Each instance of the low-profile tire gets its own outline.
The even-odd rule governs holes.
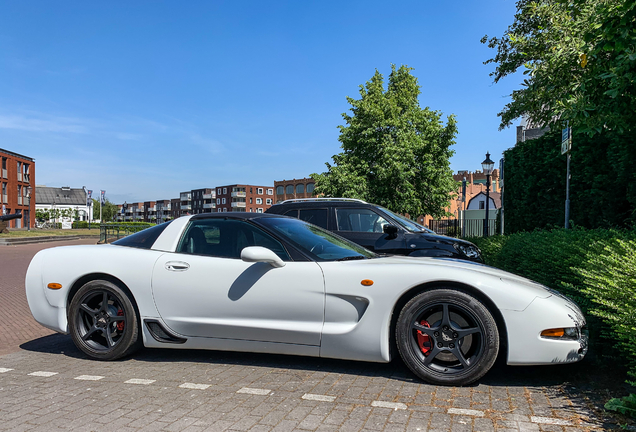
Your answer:
[[[453,289],[442,288],[423,292],[411,299],[401,310],[396,327],[396,341],[401,357],[409,369],[423,380],[433,384],[450,385],[467,385],[479,379],[488,372],[496,360],[499,348],[499,336],[496,323],[488,309],[478,300],[465,292]]]
[[[104,280],[95,280],[87,283],[78,290],[70,304],[68,314],[69,331],[76,346],[89,357],[99,360],[114,360],[130,354],[139,347],[141,339],[139,333],[139,321],[137,313],[128,294],[115,284]]]

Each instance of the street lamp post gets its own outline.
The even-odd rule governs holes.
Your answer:
[[[486,154],[486,159],[482,163],[483,172],[486,176],[486,196],[485,213],[483,233],[483,237],[487,237],[489,233],[489,200],[489,196],[491,181],[491,175],[494,165],[494,161],[491,161],[489,151]]]

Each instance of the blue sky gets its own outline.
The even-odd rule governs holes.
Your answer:
[[[337,126],[343,124],[341,114],[349,109],[345,96],[358,97],[358,87],[371,78],[377,68],[387,78],[391,64],[412,66],[422,88],[419,104],[457,117],[459,132],[451,165],[454,170],[478,170],[487,150],[495,161],[516,142],[514,127],[500,132],[497,114],[521,82],[519,74],[493,86],[489,73],[494,67],[482,65],[493,53],[478,41],[484,34],[500,37],[513,20],[515,2],[507,0],[441,2],[419,1],[218,1],[67,1],[61,2],[0,0],[0,147],[36,158],[36,184],[104,189],[108,198],[115,203],[174,198],[181,191],[234,183],[272,185],[275,180],[305,177],[314,172],[323,172],[332,155],[341,152]]]

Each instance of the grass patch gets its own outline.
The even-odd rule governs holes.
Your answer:
[[[98,224],[94,229],[32,229],[30,231],[24,230],[12,230],[8,233],[0,233],[0,238],[14,238],[29,237],[52,236],[76,236],[80,235],[84,236],[86,235],[98,237],[100,232]]]

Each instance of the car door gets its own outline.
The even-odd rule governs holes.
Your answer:
[[[353,208],[341,207],[336,209],[336,214],[337,234],[350,240],[368,249],[379,253],[398,254],[404,254],[406,245],[404,233],[402,229],[398,227],[398,232],[394,238],[383,232],[383,226],[392,224],[380,214],[372,209],[364,208]]]
[[[152,289],[157,308],[164,322],[174,331],[185,336],[210,337],[310,345],[319,346],[323,322],[325,297],[323,276],[320,267],[313,261],[292,261],[281,243],[262,229],[247,221],[238,219],[210,218],[191,220],[176,251],[162,256],[155,265],[152,278]],[[277,253],[287,265],[277,269],[266,263],[248,263],[240,259],[240,251],[246,246],[263,246]]]

